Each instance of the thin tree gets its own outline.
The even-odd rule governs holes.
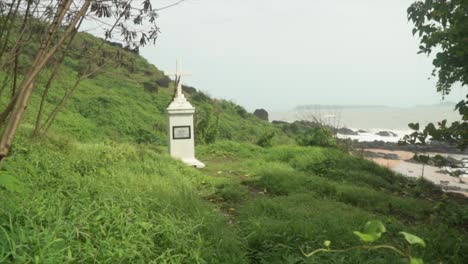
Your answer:
[[[28,106],[33,92],[36,88],[38,78],[49,68],[59,67],[64,59],[57,59],[58,53],[67,55],[65,51],[78,31],[84,20],[89,20],[104,28],[104,38],[124,42],[127,46],[135,48],[156,42],[159,32],[156,21],[158,11],[183,2],[183,0],[161,8],[153,8],[150,0],[136,1],[126,0],[10,0],[10,1],[0,1],[0,70],[13,73],[13,77],[7,77],[3,81],[6,86],[10,85],[9,100],[0,103],[4,108],[0,115],[0,162],[8,155],[14,138]],[[49,128],[57,114],[72,95],[81,81],[96,72],[95,68],[80,73],[75,83],[47,119],[45,130]],[[22,54],[31,56],[31,62],[24,66],[20,76],[19,71]],[[0,99],[4,101],[6,94],[2,83]],[[31,45],[39,42],[38,46]]]

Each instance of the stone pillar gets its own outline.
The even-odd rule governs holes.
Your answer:
[[[202,168],[206,165],[199,161],[195,157],[194,121],[193,116],[195,112],[195,108],[187,101],[181,90],[180,83],[179,83],[176,95],[167,109],[169,121],[169,129],[168,133],[169,137],[169,152],[172,157],[182,160],[185,164],[198,168]]]

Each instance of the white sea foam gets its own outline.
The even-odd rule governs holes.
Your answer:
[[[347,139],[357,140],[359,142],[371,142],[375,141],[392,142],[396,143],[406,135],[410,134],[413,131],[409,130],[392,130],[376,128],[372,128],[374,129],[368,129],[364,130],[367,132],[359,132],[358,135],[349,135],[337,134],[338,138]],[[391,132],[397,135],[398,136],[383,136],[377,135],[377,133],[382,131],[386,131]],[[354,131],[358,131],[359,129],[354,128],[350,128]]]
[[[338,134],[338,138],[346,138],[355,139],[361,142],[377,141],[392,142],[397,142],[405,135],[412,133],[408,126],[409,123],[419,122],[421,128],[431,122],[437,122],[445,119],[449,122],[460,121],[460,115],[454,110],[454,104],[445,103],[445,104],[409,107],[391,107],[369,106],[310,106],[308,110],[297,110],[282,112],[274,112],[270,113],[270,119],[291,122],[298,120],[305,120],[314,121],[309,117],[317,117],[333,127],[340,128],[344,127],[353,129],[355,131],[362,130],[369,131],[366,133],[359,133],[359,135],[346,135]],[[387,137],[376,135],[376,133],[381,131],[389,131],[398,135],[395,137]]]

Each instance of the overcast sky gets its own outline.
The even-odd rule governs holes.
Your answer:
[[[182,65],[182,70],[192,73],[192,77],[186,77],[183,82],[206,92],[212,96],[231,100],[244,106],[248,109],[265,108],[271,111],[279,111],[291,109],[298,105],[311,104],[354,104],[403,106],[438,103],[442,97],[434,89],[435,80],[428,80],[432,69],[431,60],[424,55],[417,55],[418,41],[411,33],[412,25],[406,20],[406,10],[412,0],[215,0],[188,0],[180,5],[160,12],[159,25],[162,32],[155,46],[145,47],[140,53],[163,71],[174,71],[176,58]],[[458,87],[448,99],[455,101],[462,98],[464,93]],[[176,0],[153,1],[160,7]]]

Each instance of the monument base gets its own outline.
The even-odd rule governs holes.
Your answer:
[[[200,169],[205,167],[205,164],[194,158],[189,158],[187,159],[182,159],[183,162],[188,165],[196,168]]]

